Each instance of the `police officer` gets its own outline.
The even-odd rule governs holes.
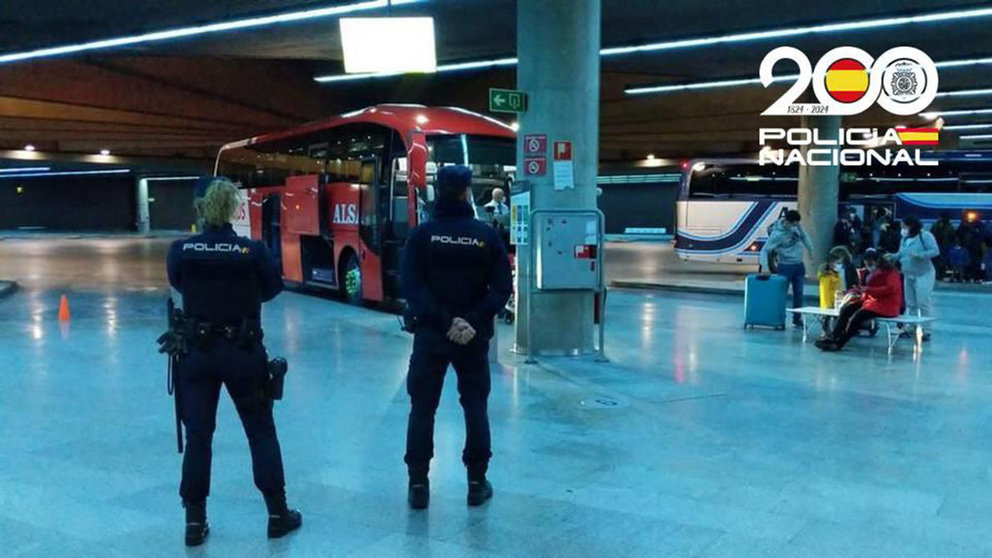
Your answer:
[[[283,288],[281,277],[265,245],[235,234],[231,221],[240,203],[236,186],[227,179],[218,178],[197,183],[195,206],[204,228],[202,234],[173,243],[168,255],[167,268],[170,285],[181,294],[189,333],[188,352],[179,359],[177,384],[180,391],[181,416],[187,433],[180,492],[186,512],[186,545],[191,546],[202,544],[209,531],[206,515],[206,499],[209,493],[211,462],[211,446],[221,385],[225,386],[242,421],[250,446],[255,484],[262,493],[269,512],[268,537],[279,538],[301,526],[302,515],[286,505],[283,465],[272,412],[272,401],[264,394],[268,378],[266,350],[263,345],[260,324],[261,303],[275,297]]]
[[[414,321],[415,335],[406,388],[411,399],[405,460],[409,473],[409,503],[414,510],[427,508],[429,500],[428,469],[433,453],[433,426],[448,364],[454,367],[466,425],[466,440],[462,458],[468,470],[468,505],[479,506],[492,497],[492,487],[486,477],[491,450],[487,403],[491,381],[488,363],[488,341],[493,334],[493,319],[512,293],[511,271],[506,251],[497,230],[475,219],[475,212],[470,204],[472,173],[469,167],[457,165],[440,168],[436,178],[437,201],[432,220],[415,228],[408,239],[401,272],[402,288]]]

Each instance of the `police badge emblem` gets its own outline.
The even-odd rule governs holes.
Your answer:
[[[910,103],[918,99],[921,91],[925,89],[927,79],[926,74],[920,64],[914,61],[906,59],[901,59],[893,62],[884,70],[883,75],[882,85],[888,97],[897,103]]]

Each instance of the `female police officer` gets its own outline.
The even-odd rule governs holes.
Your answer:
[[[209,531],[206,519],[206,499],[209,493],[212,439],[221,384],[225,386],[234,403],[248,437],[256,485],[263,494],[269,512],[268,537],[280,537],[298,528],[302,522],[301,513],[287,507],[284,489],[284,474],[272,410],[272,402],[264,393],[268,377],[267,360],[260,325],[261,303],[275,297],[283,288],[282,280],[264,244],[237,235],[230,224],[240,200],[235,185],[225,178],[198,183],[196,207],[205,230],[201,234],[173,243],[168,255],[167,267],[170,284],[182,295],[188,337],[188,352],[179,361],[177,384],[181,394],[181,413],[187,436],[180,492],[186,512],[186,545],[201,545]]]
[[[497,229],[478,221],[470,204],[472,172],[467,166],[453,165],[441,168],[435,177],[438,196],[433,219],[415,228],[408,239],[401,272],[402,289],[415,321],[415,336],[407,383],[411,403],[405,460],[409,471],[409,504],[415,509],[427,508],[429,500],[428,469],[433,453],[433,427],[447,366],[454,365],[466,426],[466,441],[462,459],[468,470],[468,505],[481,505],[492,496],[492,488],[486,477],[491,450],[487,403],[491,381],[488,363],[488,341],[493,334],[493,320],[512,294],[511,272],[508,257]]]

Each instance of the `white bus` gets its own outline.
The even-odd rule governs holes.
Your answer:
[[[798,166],[757,165],[757,159],[713,159],[692,161],[684,171],[677,204],[675,246],[678,257],[683,260],[749,264],[756,265],[770,225],[785,211],[797,206]],[[840,175],[840,208],[856,210],[866,226],[883,207],[896,219],[912,214],[929,224],[946,212],[953,221],[992,218],[992,152],[926,152],[925,157],[938,159],[938,166],[916,167],[907,166],[842,168]]]

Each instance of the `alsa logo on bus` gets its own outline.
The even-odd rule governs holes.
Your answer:
[[[351,203],[338,203],[334,205],[333,223],[336,224],[357,225],[359,222],[357,204]]]
[[[841,116],[857,115],[877,104],[890,113],[902,116],[916,115],[927,109],[937,94],[938,78],[936,66],[927,54],[913,47],[894,47],[875,59],[862,49],[846,46],[833,49],[823,56],[814,69],[803,52],[791,47],[779,47],[768,53],[762,62],[759,73],[762,84],[767,87],[776,82],[771,70],[780,60],[790,60],[800,68],[795,83],[761,115],[790,116],[836,115]],[[821,137],[821,130],[812,128],[759,128],[759,164],[824,166],[905,165],[934,166],[937,162],[921,159],[919,148],[909,150],[904,146],[934,146],[938,144],[939,129],[927,128],[892,128],[882,131],[864,128],[840,129],[838,137]],[[795,103],[811,83],[818,103]],[[768,141],[786,142],[789,148],[774,148]],[[798,149],[809,145],[826,146],[821,148]]]

